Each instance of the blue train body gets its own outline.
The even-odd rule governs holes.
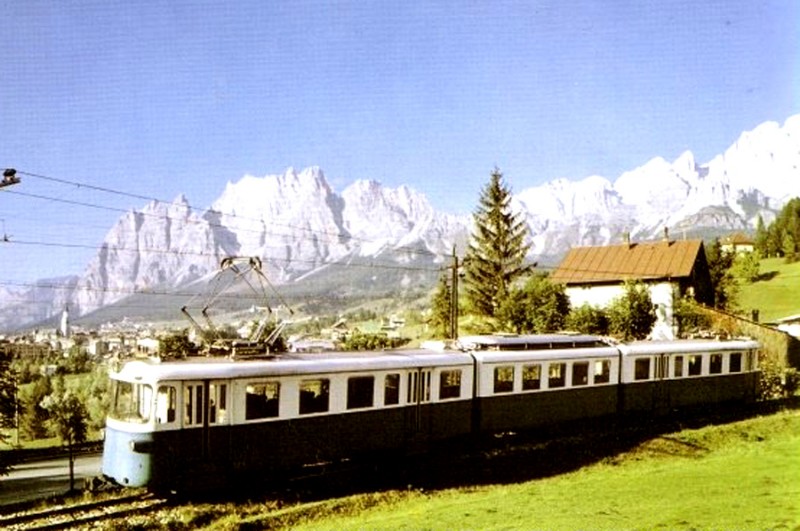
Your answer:
[[[613,345],[592,336],[551,335],[545,336],[477,336],[462,339],[461,349],[411,350],[364,353],[286,354],[270,359],[241,360],[206,358],[167,362],[130,361],[111,376],[114,392],[113,408],[107,422],[102,473],[123,486],[181,490],[202,484],[222,486],[273,477],[309,465],[366,456],[388,459],[463,437],[512,430],[531,430],[568,422],[581,422],[627,414],[661,415],[675,409],[755,401],[758,382],[758,344],[752,340],[647,342]]]

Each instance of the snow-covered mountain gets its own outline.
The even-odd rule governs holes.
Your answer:
[[[109,231],[99,251],[79,277],[39,283],[60,288],[0,292],[0,330],[48,319],[69,303],[72,315],[86,314],[127,297],[132,291],[170,290],[206,279],[216,272],[222,259],[228,256],[261,256],[268,277],[277,284],[298,283],[333,264],[367,259],[380,260],[383,264],[441,263],[456,244],[463,252],[472,217],[438,213],[422,194],[406,186],[388,188],[375,181],[357,181],[338,194],[330,186],[322,170],[314,167],[300,171],[290,168],[280,175],[247,176],[228,184],[208,211],[196,212],[182,195],[170,204],[154,202],[122,216]],[[690,151],[670,162],[658,157],[611,180],[596,175],[578,181],[559,179],[518,192],[513,203],[530,225],[533,255],[558,256],[574,245],[600,245],[620,240],[624,232],[639,240],[657,237],[666,226],[675,232],[698,235],[753,228],[759,215],[768,223],[787,200],[800,195],[800,114],[782,124],[767,122],[743,134],[727,151],[700,165]]]

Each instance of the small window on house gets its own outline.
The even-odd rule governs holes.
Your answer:
[[[505,393],[513,391],[514,371],[514,367],[510,365],[506,366],[494,367],[494,393]]]
[[[347,400],[347,409],[351,409],[368,408],[373,406],[374,388],[374,376],[360,376],[358,377],[351,377],[348,379]]]
[[[300,395],[299,414],[305,414],[321,413],[329,411],[329,386],[330,384],[328,379],[301,380],[300,389]]]
[[[278,382],[264,382],[262,383],[251,383],[246,386],[245,405],[245,420],[253,420],[278,417],[279,413],[279,394],[280,386]]]
[[[575,362],[572,366],[572,386],[583,386],[588,385],[589,362]]]
[[[538,363],[534,365],[526,365],[522,367],[522,390],[537,390],[541,388],[541,367]]]
[[[723,357],[722,354],[711,354],[709,361],[709,374],[718,374],[722,373],[722,361]]]
[[[439,399],[442,400],[447,399],[460,398],[461,388],[461,370],[443,370],[440,374]]]
[[[676,378],[681,378],[683,375],[683,370],[684,358],[681,354],[674,357],[674,363],[673,376]]]
[[[730,354],[729,363],[729,373],[736,373],[741,372],[742,368],[742,353],[736,352]]]
[[[609,383],[610,381],[611,364],[609,360],[598,360],[594,362],[594,383],[597,384]]]
[[[548,369],[548,388],[559,388],[565,386],[566,368],[566,363],[550,363]]]
[[[702,355],[692,355],[688,356],[688,367],[687,372],[688,376],[696,376],[701,375],[702,371]]]
[[[634,360],[634,380],[638,381],[650,379],[650,358],[639,358]]]
[[[386,375],[384,381],[384,405],[395,405],[399,404],[399,399],[400,375],[395,373]]]

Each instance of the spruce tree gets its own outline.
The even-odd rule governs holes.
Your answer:
[[[508,186],[504,183],[502,174],[496,167],[491,174],[489,183],[483,188],[477,209],[473,215],[474,225],[465,260],[465,289],[470,311],[478,315],[492,317],[505,299],[514,280],[529,269],[524,262],[530,246],[527,242],[528,228],[524,220],[511,209],[512,194]]]
[[[452,292],[446,274],[441,274],[438,285],[431,302],[431,319],[430,324],[432,325],[435,335],[443,338],[450,337],[451,333],[452,299]]]

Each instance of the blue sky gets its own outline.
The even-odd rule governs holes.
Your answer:
[[[612,179],[658,155],[671,160],[689,148],[702,163],[729,147],[742,132],[768,120],[781,122],[800,111],[800,3],[793,1],[633,1],[429,2],[363,1],[141,2],[101,1],[41,2],[2,2],[3,37],[0,43],[0,165],[73,183],[84,183],[167,201],[184,192],[193,206],[206,207],[221,194],[226,182],[244,176],[282,173],[287,167],[320,166],[337,192],[356,179],[375,179],[390,187],[407,184],[427,195],[436,208],[454,213],[470,213],[493,167],[500,167],[515,192],[562,176],[575,180],[596,174]],[[0,282],[80,272],[122,210],[141,207],[145,201],[52,181],[23,177],[23,183],[0,193],[0,218],[11,241],[0,245]]]

